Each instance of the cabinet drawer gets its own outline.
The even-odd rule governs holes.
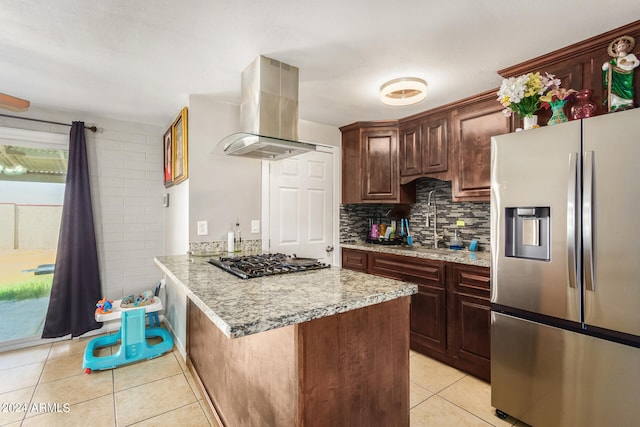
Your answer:
[[[369,262],[369,273],[414,283],[444,288],[446,279],[446,267],[444,262],[411,257],[387,254],[372,253]]]
[[[489,268],[452,264],[451,271],[452,278],[451,282],[454,292],[489,299],[490,297],[490,272]]]
[[[367,272],[367,268],[368,264],[367,259],[367,252],[353,249],[343,248],[342,251],[342,267],[344,268],[362,272]]]

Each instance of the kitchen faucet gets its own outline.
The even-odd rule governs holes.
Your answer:
[[[437,234],[437,210],[436,201],[435,190],[433,190],[428,193],[427,209],[426,222],[426,227],[429,228],[429,224],[430,218],[432,215],[433,229],[433,244],[434,248],[438,248],[438,242],[443,239]]]

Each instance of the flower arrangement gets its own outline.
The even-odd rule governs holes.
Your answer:
[[[502,111],[506,117],[510,117],[513,111],[521,117],[530,117],[539,109],[541,102],[541,97],[548,91],[558,89],[561,83],[560,79],[556,79],[555,75],[547,73],[542,77],[538,71],[537,73],[529,73],[521,76],[504,79],[498,93],[497,91],[498,101],[506,108]]]
[[[559,105],[563,105],[573,94],[578,92],[573,89],[558,88],[551,90],[544,95],[540,97],[541,104],[539,105],[543,108],[548,109],[552,106]]]

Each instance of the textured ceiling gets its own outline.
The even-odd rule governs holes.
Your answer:
[[[205,94],[222,102],[240,104],[240,72],[260,54],[300,67],[300,119],[337,126],[360,120],[401,118],[499,86],[501,80],[496,71],[640,19],[640,3],[636,0],[540,0],[533,2],[497,0],[413,0],[382,1],[376,0],[186,0],[182,2],[162,0],[0,0],[0,91],[30,100],[33,106],[94,114],[106,117],[162,125],[167,124],[188,101],[189,94]],[[378,101],[378,87],[389,79],[407,76],[422,77],[429,83],[427,99],[412,107],[388,107]]]

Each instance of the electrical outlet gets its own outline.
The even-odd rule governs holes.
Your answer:
[[[197,221],[197,235],[208,235],[208,222],[206,221]]]
[[[260,220],[251,220],[251,233],[259,233],[260,231]]]

